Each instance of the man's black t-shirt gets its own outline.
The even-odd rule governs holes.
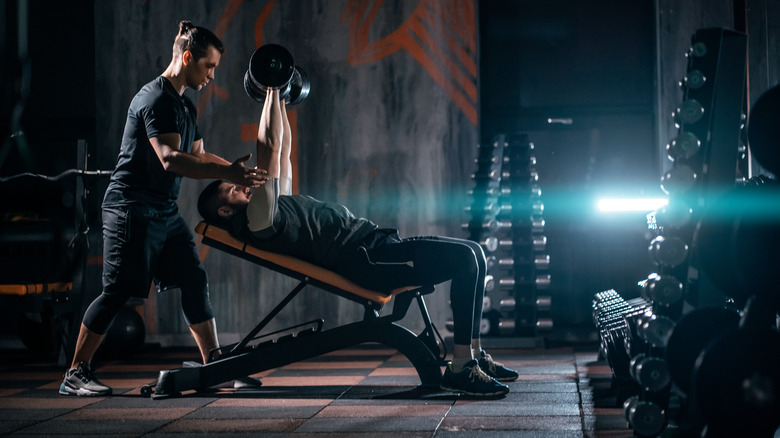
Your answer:
[[[160,76],[145,85],[134,97],[129,107],[120,151],[117,163],[104,198],[104,205],[122,205],[140,203],[159,208],[171,208],[178,197],[182,176],[165,170],[150,143],[149,138],[168,133],[178,133],[181,137],[180,151],[190,152],[193,142],[202,138],[197,127],[196,108],[189,98],[179,95],[168,79]]]
[[[345,250],[352,250],[365,243],[368,237],[379,230],[378,226],[368,219],[355,217],[346,207],[339,204],[320,201],[310,196],[302,195],[291,196],[279,196],[277,212],[273,222],[274,233],[268,237],[266,232],[253,233],[247,227],[247,217],[245,212],[236,215],[232,222],[232,233],[242,240],[264,250],[293,256],[330,269],[337,269]]]

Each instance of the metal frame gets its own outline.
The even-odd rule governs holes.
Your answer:
[[[209,364],[161,371],[156,384],[144,386],[141,391],[143,395],[158,399],[179,396],[182,391],[204,389],[232,380],[364,343],[380,343],[396,349],[410,360],[420,377],[422,387],[438,387],[441,379],[441,369],[446,353],[441,337],[430,319],[423,297],[435,290],[433,286],[418,287],[396,295],[392,313],[382,316],[378,313],[383,305],[327,283],[311,278],[304,274],[275,264],[262,258],[252,255],[204,235],[203,243],[299,280],[299,282],[240,342],[212,351]],[[360,304],[365,308],[363,320],[322,331],[323,319],[300,324],[277,332],[259,335],[262,331],[293,298],[308,285],[312,285]],[[397,323],[405,316],[413,300],[417,302],[426,328],[418,335]]]

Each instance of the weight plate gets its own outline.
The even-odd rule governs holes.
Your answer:
[[[696,360],[700,353],[711,342],[725,334],[736,330],[738,326],[740,317],[736,311],[729,310],[722,308],[711,307],[698,309],[684,316],[677,322],[668,339],[666,350],[666,356],[670,373],[674,382],[684,393],[688,394],[691,384],[691,377]]]
[[[708,429],[725,436],[772,436],[780,424],[780,332],[767,328],[750,330],[743,329],[727,334],[712,344],[698,357],[693,376],[693,390],[695,394],[695,403],[706,420]]]
[[[274,44],[267,44],[262,46],[255,51],[250,59],[249,68],[249,73],[252,80],[261,86],[269,88],[279,88],[289,83],[293,76],[294,70],[294,61],[292,56],[289,51],[280,45]]]

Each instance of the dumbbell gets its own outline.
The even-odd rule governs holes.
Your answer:
[[[643,388],[648,391],[658,392],[666,388],[672,382],[667,363],[663,358],[649,356],[640,353],[633,357],[630,362],[630,373],[633,378]]]
[[[642,295],[646,300],[650,301],[655,305],[662,307],[669,307],[679,302],[683,296],[684,286],[678,279],[671,275],[661,275],[654,273],[649,276],[642,289]]]
[[[632,396],[625,400],[623,407],[625,417],[631,426],[639,436],[656,436],[663,430],[666,424],[666,415],[662,407],[657,404],[651,402],[640,400],[638,396]]]
[[[639,337],[646,342],[654,347],[661,348],[666,348],[670,336],[675,327],[675,323],[672,319],[662,315],[653,314],[652,316],[646,317],[637,325],[636,330]]]
[[[244,78],[244,87],[247,94],[257,102],[262,103],[269,89],[277,89],[281,91],[281,97],[285,99],[288,104],[293,105],[304,101],[310,92],[310,81],[305,71],[294,64],[293,58],[288,50],[278,44],[266,44],[257,49],[250,59],[249,66]]]

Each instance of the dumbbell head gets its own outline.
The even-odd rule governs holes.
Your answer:
[[[651,274],[648,278],[644,285],[642,293],[644,298],[653,302],[654,305],[658,305],[662,307],[667,307],[677,303],[683,298],[684,285],[678,279],[671,275],[665,275]]]
[[[665,389],[671,382],[671,377],[668,368],[667,363],[664,359],[656,357],[644,357],[633,363],[632,375],[642,388],[648,391],[656,392]]]
[[[264,102],[268,89],[280,89],[280,97],[284,99],[288,105],[295,105],[306,99],[310,91],[310,82],[307,74],[303,69],[295,65],[292,55],[282,46],[275,44],[266,44],[257,49],[250,59],[249,66],[244,78],[244,89],[251,98],[260,103]]]
[[[666,423],[665,413],[661,406],[652,402],[637,400],[625,404],[624,407],[626,416],[633,429],[641,436],[655,436],[662,431]]]
[[[310,90],[310,82],[308,76],[304,70],[298,66],[295,66],[293,75],[287,87],[287,91],[281,94],[288,105],[294,105],[300,103],[308,97]]]
[[[294,60],[289,51],[280,45],[274,44],[266,44],[257,49],[250,58],[249,67],[245,75],[244,82],[245,89],[248,95],[258,102],[263,102],[267,89],[282,89],[283,93],[290,85],[295,72]]]

